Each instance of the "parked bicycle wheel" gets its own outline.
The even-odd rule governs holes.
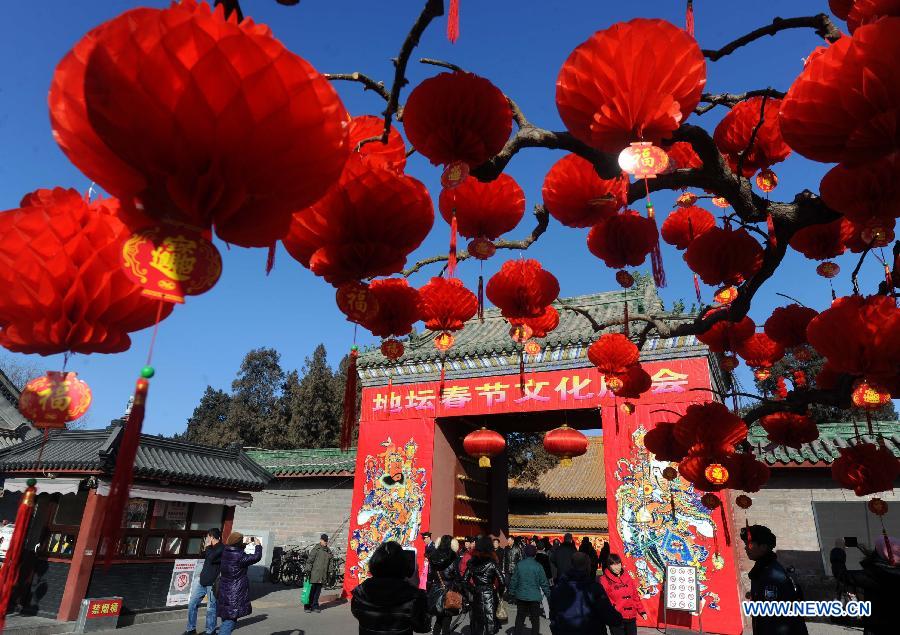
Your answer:
[[[302,571],[296,562],[291,560],[288,560],[283,564],[281,572],[281,582],[286,586],[297,586],[302,584],[303,576]]]

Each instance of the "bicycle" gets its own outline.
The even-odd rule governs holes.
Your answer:
[[[325,588],[328,589],[342,588],[344,581],[345,558],[339,555],[335,555],[332,559],[327,574]]]
[[[287,586],[297,586],[302,585],[305,575],[305,563],[306,557],[305,548],[298,545],[286,545],[276,549],[273,555],[273,561],[270,567],[270,577],[273,582],[280,582]]]

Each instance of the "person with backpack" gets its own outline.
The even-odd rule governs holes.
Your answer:
[[[755,563],[748,575],[751,583],[748,600],[773,602],[780,601],[803,601],[803,596],[801,591],[778,560],[777,555],[774,551],[777,542],[776,537],[770,529],[762,525],[754,525],[740,529],[740,537],[744,541],[747,557]],[[752,635],[808,635],[804,618],[799,616],[758,616],[752,618]]]
[[[622,619],[610,602],[602,586],[590,572],[591,563],[588,555],[576,551],[571,560],[571,566],[568,572],[559,576],[551,590],[550,601],[550,627],[553,635],[596,635],[605,632],[605,626],[620,626]]]
[[[545,596],[550,597],[550,586],[543,567],[534,559],[537,552],[536,546],[529,545],[524,548],[524,557],[517,565],[511,577],[509,588],[510,593],[515,599],[517,607],[514,635],[524,635],[526,616],[531,620],[531,635],[539,635],[542,592]]]
[[[639,615],[646,620],[647,614],[633,578],[624,570],[622,560],[618,554],[610,554],[607,559],[607,566],[600,578],[600,582],[610,601],[622,618],[622,624],[618,626],[609,626],[610,635],[637,635],[636,619]]]

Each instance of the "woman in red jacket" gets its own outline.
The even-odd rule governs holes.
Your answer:
[[[647,615],[634,581],[630,575],[624,571],[622,561],[618,554],[610,554],[607,561],[608,565],[600,578],[601,583],[615,609],[619,612],[623,619],[621,626],[609,626],[611,635],[637,635],[636,619],[639,614],[645,620]]]

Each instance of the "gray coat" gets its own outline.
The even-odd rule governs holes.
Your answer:
[[[310,583],[326,584],[330,563],[333,558],[333,554],[329,547],[318,544],[310,552],[309,556],[310,574]]]

